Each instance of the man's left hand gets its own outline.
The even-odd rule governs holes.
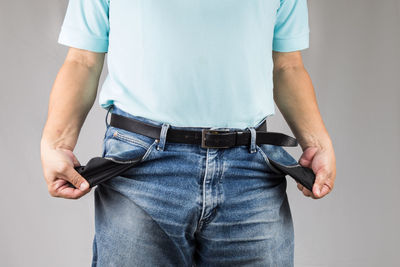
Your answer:
[[[316,178],[312,190],[312,192],[303,186],[299,183],[297,183],[297,188],[302,191],[304,195],[310,197],[314,199],[318,199],[323,197],[333,190],[336,173],[336,162],[334,153],[333,148],[322,148],[313,146],[309,146],[304,150],[302,155],[299,160],[299,164],[302,166],[307,167],[312,169],[316,176]]]

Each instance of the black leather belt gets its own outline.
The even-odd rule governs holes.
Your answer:
[[[202,148],[227,148],[242,145],[249,145],[251,140],[251,133],[249,129],[240,131],[236,130],[223,129],[199,128],[202,131],[174,129],[169,128],[166,137],[166,142],[180,143],[197,144],[201,145]],[[150,124],[114,113],[112,112],[110,122],[111,126],[137,133],[153,138],[158,139],[160,136],[161,130],[161,126]],[[280,146],[297,146],[298,144],[296,139],[282,133],[262,131],[259,129],[266,129],[266,120],[265,122],[256,128],[256,144],[268,144]]]
[[[227,148],[240,145],[250,145],[251,139],[251,133],[249,129],[241,130],[200,128],[199,126],[200,131],[176,129],[169,128],[166,137],[166,142],[197,144],[204,148]],[[141,162],[142,157],[138,157],[125,162],[117,162],[109,158],[101,157],[94,157],[88,161],[86,165],[74,167],[76,171],[86,179],[92,187],[116,176],[135,166]],[[150,124],[114,113],[112,113],[110,123],[111,126],[123,129],[157,139],[160,138],[161,126]],[[315,180],[315,175],[310,168],[303,167],[298,164],[288,166],[272,159],[267,155],[269,161],[273,166],[284,174],[290,176],[307,188],[311,191]],[[297,146],[298,144],[296,139],[281,133],[267,131],[266,120],[259,127],[255,128],[256,132],[256,144],[268,144],[280,146]],[[74,187],[70,182],[69,186]]]

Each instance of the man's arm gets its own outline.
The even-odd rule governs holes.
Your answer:
[[[73,167],[80,164],[72,152],[75,147],[82,126],[96,98],[99,80],[104,62],[105,53],[98,53],[70,47],[64,63],[57,74],[50,96],[47,120],[43,130],[41,142],[41,155],[42,165],[49,192],[52,196],[77,199],[90,191],[88,187],[89,185],[85,179],[76,172]],[[68,187],[67,181],[71,182],[76,188],[81,188],[81,190]]]
[[[328,193],[333,189],[336,172],[336,166],[334,151],[332,142],[322,120],[318,107],[312,82],[303,64],[300,51],[292,52],[277,52],[273,51],[274,69],[274,100],[282,114],[298,141],[303,151],[299,163],[303,166],[312,168],[316,175],[316,179],[312,192],[298,184],[299,190],[303,191],[304,195],[316,198],[322,197]],[[318,189],[321,191],[320,195]]]

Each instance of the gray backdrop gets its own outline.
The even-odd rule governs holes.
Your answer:
[[[310,48],[303,53],[306,66],[313,80],[322,116],[335,146],[337,161],[337,176],[334,191],[322,199],[316,200],[304,197],[291,179],[288,183],[288,193],[295,226],[295,266],[399,266],[400,216],[399,212],[400,190],[399,160],[400,114],[399,110],[400,90],[400,1],[396,0],[309,0],[311,38]],[[0,115],[1,180],[0,207],[0,266],[90,266],[91,248],[94,229],[93,191],[79,200],[68,200],[49,197],[42,173],[40,158],[40,138],[46,117],[49,94],[56,75],[66,55],[67,47],[57,44],[57,39],[67,5],[67,0],[44,0],[40,1],[15,0],[2,2],[0,9],[0,45],[2,53],[0,67],[2,111]],[[104,119],[106,111],[100,108],[97,99],[81,132],[75,152],[81,163],[85,164],[91,157],[100,155],[105,126]],[[268,120],[270,129],[292,134],[278,110],[277,114]],[[288,149],[299,158],[301,150],[297,147]],[[101,84],[107,71],[105,66]]]

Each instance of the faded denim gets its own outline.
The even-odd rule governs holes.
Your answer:
[[[285,176],[270,165],[265,155],[280,157],[282,162],[291,163],[296,162],[282,147],[264,144],[256,146],[253,134],[251,144],[229,148],[213,148],[205,149],[198,145],[166,142],[165,136],[169,129],[182,127],[175,127],[168,124],[129,114],[114,105],[111,112],[162,126],[160,138],[156,139],[110,126],[107,122],[103,145],[103,156],[122,161],[143,155],[142,162],[121,175],[106,181],[95,188],[95,235],[93,243],[93,254],[92,267],[125,266],[263,266],[293,266],[294,250],[294,231],[291,213],[286,192],[287,182]],[[249,129],[252,133],[263,121]],[[192,131],[201,128],[190,127]]]

